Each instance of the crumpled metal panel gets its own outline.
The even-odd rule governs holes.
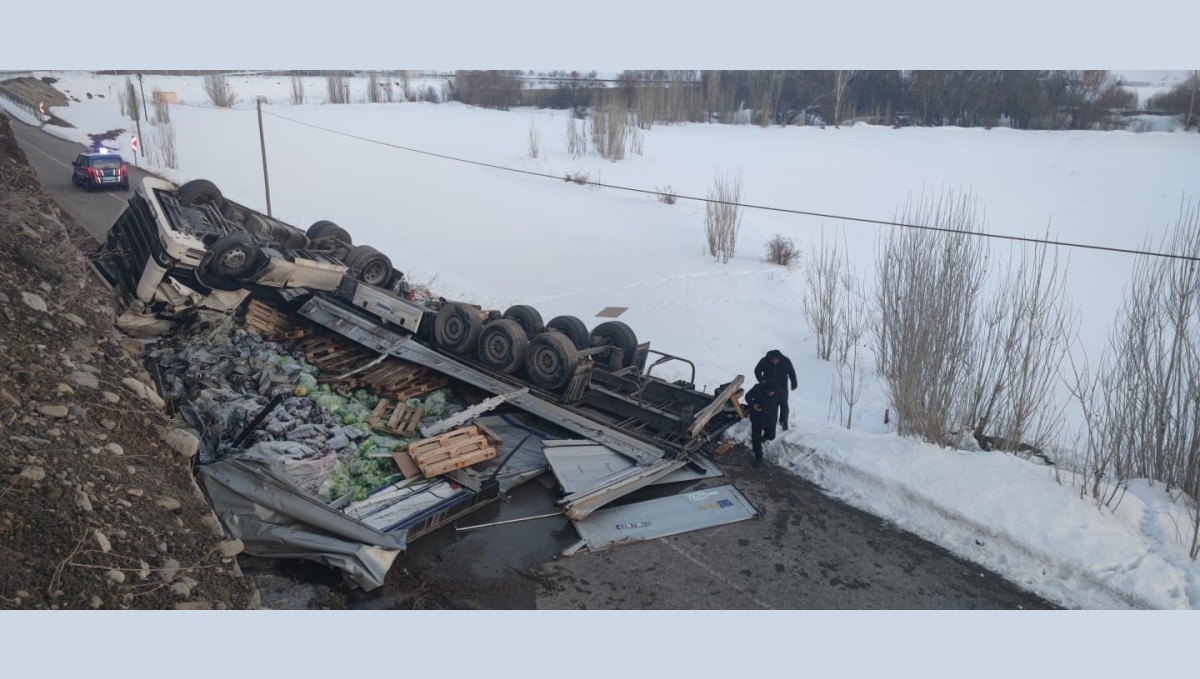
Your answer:
[[[600,480],[636,466],[632,460],[601,445],[586,440],[544,441],[544,454],[565,495],[571,495],[594,487]],[[678,469],[648,485],[655,485],[724,476],[722,472],[711,462],[699,456],[690,458],[689,466]],[[697,471],[691,468],[692,464],[702,467],[704,471]]]
[[[597,510],[586,518],[573,523],[590,551],[597,551],[615,545],[649,540],[750,519],[758,514],[753,506],[732,484],[683,494]]]
[[[271,469],[270,461],[241,455],[199,467],[200,478],[219,518],[232,536],[243,541],[246,553],[267,558],[294,558],[316,561],[341,569],[349,580],[366,591],[380,587],[395,558],[406,548],[404,533],[385,534],[329,507],[301,491]]]

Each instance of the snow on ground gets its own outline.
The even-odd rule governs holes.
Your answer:
[[[923,191],[968,189],[978,198],[991,232],[1036,237],[1046,233],[1065,241],[1136,249],[1173,222],[1185,193],[1195,197],[1195,159],[1200,156],[1200,135],[1162,132],[1040,132],[999,129],[776,128],[706,125],[658,126],[644,133],[644,153],[613,164],[593,155],[573,160],[565,148],[566,113],[559,111],[490,111],[454,104],[285,105],[289,78],[241,76],[230,79],[245,102],[268,95],[264,119],[275,215],[301,227],[330,218],[386,253],[412,281],[431,284],[440,294],[502,309],[513,304],[534,304],[545,317],[574,314],[593,327],[604,306],[629,307],[621,318],[658,349],[695,360],[697,385],[711,390],[737,373],[748,375],[764,351],[779,347],[795,361],[801,388],[791,396],[793,430],[768,445],[768,458],[844,499],[996,571],[1033,591],[1070,607],[1200,608],[1200,570],[1181,544],[1188,520],[1158,486],[1134,486],[1115,510],[1095,508],[1067,479],[1056,480],[1051,469],[1004,454],[950,450],[899,438],[883,422],[884,400],[872,376],[850,432],[836,425],[833,367],[815,358],[815,342],[802,317],[803,260],[790,271],[763,262],[764,244],[776,233],[794,238],[804,253],[820,233],[843,235],[860,274],[871,275],[876,238],[888,228],[770,212],[746,211],[736,257],[722,266],[703,253],[703,204],[682,200],[671,206],[644,194],[593,188],[407,152],[398,146],[558,176],[580,172],[607,183],[704,197],[718,172],[743,178],[743,202],[887,220],[904,200]],[[200,77],[161,82],[189,105],[171,106],[180,168],[157,170],[176,180],[208,177],[239,202],[265,211],[257,122],[253,109],[223,110],[204,106]],[[1080,310],[1080,349],[1098,357],[1132,265],[1130,255],[1071,250],[1067,292]],[[81,102],[53,111],[78,129],[51,131],[86,142],[86,133],[129,127],[111,97],[85,99],[122,78],[53,73]],[[528,157],[530,127],[542,137],[539,159]],[[394,145],[381,145],[309,127],[317,126]],[[663,377],[687,376],[681,367],[663,366]],[[993,244],[992,254],[1002,257],[1013,251],[1008,244]],[[155,133],[143,122],[144,148]]]

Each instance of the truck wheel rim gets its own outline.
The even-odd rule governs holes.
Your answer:
[[[369,284],[376,285],[380,284],[386,276],[386,265],[381,261],[373,261],[363,268],[363,280]]]
[[[247,260],[247,253],[241,249],[234,249],[222,255],[221,260],[222,266],[228,270],[237,270],[243,267]]]
[[[497,363],[502,363],[506,362],[511,353],[511,344],[503,334],[497,332],[489,335],[485,342],[484,347],[486,358],[490,361]]]

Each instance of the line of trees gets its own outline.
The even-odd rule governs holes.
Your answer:
[[[627,108],[638,112],[642,128],[657,123],[690,122],[752,123],[762,125],[842,124],[847,121],[865,119],[878,124],[979,126],[988,127],[1002,124],[1021,129],[1089,129],[1108,126],[1111,111],[1137,107],[1137,95],[1121,87],[1117,78],[1108,71],[839,71],[793,70],[787,71],[663,70],[655,71],[623,71],[614,82],[585,77],[571,78],[551,88],[522,89],[519,71],[460,71],[454,76],[452,97],[466,103],[503,109],[519,105],[582,109],[591,107],[599,94],[617,90]]]

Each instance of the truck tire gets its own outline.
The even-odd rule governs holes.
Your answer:
[[[578,362],[578,356],[572,342],[564,335],[558,332],[543,332],[534,337],[526,351],[525,364],[527,376],[535,385],[550,391],[560,390],[568,384]]]
[[[503,318],[512,320],[519,324],[524,330],[528,338],[532,338],[545,330],[545,326],[542,320],[540,313],[533,307],[526,305],[515,305],[506,310],[503,315]]]
[[[437,345],[444,350],[461,355],[468,354],[476,350],[479,336],[481,332],[482,322],[476,310],[468,305],[460,303],[447,303],[438,313],[434,322],[434,338]]]
[[[546,329],[561,332],[571,340],[577,350],[583,350],[589,348],[590,344],[589,332],[586,326],[579,318],[567,315],[552,318],[546,325]]]
[[[394,277],[394,270],[388,257],[371,246],[362,245],[352,248],[342,262],[349,268],[352,277],[362,282],[383,288],[388,288]]]
[[[225,200],[221,192],[215,184],[208,180],[199,179],[189,181],[180,186],[176,191],[176,198],[182,206],[190,206],[208,203],[224,214]]]
[[[513,320],[501,319],[490,322],[484,326],[479,336],[477,353],[480,362],[492,370],[512,374],[524,367],[525,354],[529,341],[523,328]]]
[[[333,222],[328,220],[320,220],[311,225],[307,231],[307,235],[309,239],[315,241],[328,238],[344,244],[347,246],[353,246],[352,238],[347,231]]]
[[[261,249],[252,238],[244,234],[230,234],[219,238],[210,247],[201,265],[211,286],[220,289],[239,289],[245,280],[261,267],[263,254]]]
[[[638,345],[637,337],[631,328],[625,323],[618,321],[607,321],[596,326],[591,332],[591,345],[596,346],[612,345],[620,348],[623,353],[621,364],[617,368],[627,367],[633,363],[635,351]]]

